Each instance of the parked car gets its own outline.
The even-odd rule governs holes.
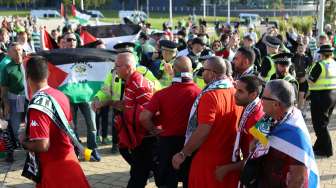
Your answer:
[[[101,11],[97,10],[87,10],[88,13],[94,18],[104,18],[104,16]]]
[[[31,9],[30,14],[32,17],[41,18],[56,17],[60,17],[60,13],[58,11],[54,10],[32,10]]]

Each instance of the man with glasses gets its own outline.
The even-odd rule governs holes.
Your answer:
[[[267,83],[262,97],[261,97],[263,109],[266,115],[271,117],[275,121],[271,123],[263,125],[268,127],[269,131],[266,145],[257,145],[251,155],[246,164],[251,160],[258,158],[260,160],[259,173],[257,174],[254,182],[256,187],[266,188],[271,187],[319,187],[319,178],[316,164],[308,130],[301,113],[294,105],[295,97],[294,89],[290,83],[284,80],[279,79],[277,80],[272,80]],[[258,155],[259,153],[263,153],[263,155]]]
[[[142,74],[136,71],[136,62],[134,56],[131,52],[124,52],[118,54],[115,61],[115,68],[118,75],[121,79],[125,80],[125,89],[123,95],[124,96],[123,101],[114,101],[112,105],[122,110],[122,114],[116,121],[116,126],[118,127],[119,145],[120,149],[127,149],[131,154],[131,159],[130,164],[131,168],[130,173],[130,179],[127,186],[130,188],[145,187],[151,170],[153,170],[153,150],[156,138],[141,126],[139,116],[144,107],[150,100],[153,94],[153,88],[149,81],[144,78]]]
[[[76,35],[73,33],[67,33],[63,36],[64,40],[64,46],[65,44],[64,48],[76,48],[77,46],[77,42]]]
[[[223,59],[215,56],[206,60],[203,66],[204,70],[203,74],[203,78],[207,85],[196,99],[191,110],[189,121],[186,133],[186,141],[182,150],[173,157],[172,162],[175,169],[179,169],[181,164],[189,157],[193,155],[189,176],[189,187],[225,187],[232,188],[237,187],[238,180],[238,176],[237,172],[228,173],[221,182],[215,179],[215,171],[217,166],[226,164],[231,162],[234,142],[237,132],[236,128],[242,109],[235,104],[234,94],[235,90],[231,81],[226,75],[226,65]]]
[[[88,148],[93,150],[92,155],[92,161],[98,161],[102,160],[97,150],[96,133],[97,132],[95,118],[95,113],[91,107],[91,101],[87,101],[87,99],[85,98],[81,98],[78,94],[78,92],[70,91],[65,88],[61,91],[69,97],[70,101],[73,119],[74,125],[74,130],[77,137],[79,138],[78,131],[77,133],[78,125],[78,120],[77,113],[78,109],[80,110],[85,120],[87,127],[87,144]],[[65,48],[76,48],[77,44],[77,40],[75,34],[73,33],[67,33],[63,36],[65,43]]]
[[[174,72],[174,77],[172,83],[172,85],[155,93],[148,105],[145,107],[145,111],[141,113],[140,118],[143,126],[152,133],[159,136],[158,145],[159,150],[158,151],[159,164],[158,169],[158,187],[177,187],[179,172],[174,169],[171,162],[173,155],[182,149],[185,139],[184,135],[186,131],[190,111],[194,101],[197,96],[201,91],[193,81],[191,60],[188,57],[182,56],[176,59],[173,66]],[[158,112],[159,123],[162,129],[158,129],[154,122],[155,117]],[[188,175],[186,173],[182,175],[184,180],[186,180]],[[187,186],[187,181],[183,181],[185,186]]]

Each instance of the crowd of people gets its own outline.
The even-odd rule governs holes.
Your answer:
[[[162,31],[150,29],[150,24],[143,24],[141,32],[137,41],[117,43],[113,48],[117,53],[113,69],[92,101],[71,99],[66,91],[59,91],[49,87],[47,81],[48,76],[47,59],[36,55],[28,61],[26,77],[36,95],[29,103],[24,96],[24,77],[20,66],[25,56],[44,49],[38,37],[36,23],[15,18],[14,25],[4,19],[0,33],[1,60],[0,65],[1,101],[3,110],[2,117],[9,120],[9,131],[3,130],[3,138],[8,139],[6,161],[14,162],[14,148],[23,148],[38,155],[42,173],[38,187],[61,187],[70,181],[76,183],[75,187],[88,187],[89,185],[80,167],[70,140],[48,114],[34,106],[41,92],[56,99],[50,101],[59,103],[68,121],[73,123],[73,128],[76,136],[79,141],[77,114],[78,108],[83,115],[87,130],[87,147],[92,150],[91,161],[101,161],[98,149],[99,144],[110,144],[109,127],[112,131],[112,154],[120,154],[130,166],[130,177],[127,187],[132,188],[145,187],[149,178],[153,176],[158,187],[177,187],[178,182],[183,182],[183,187],[200,188],[213,187],[319,187],[319,179],[315,156],[328,157],[333,156],[333,148],[328,126],[336,101],[336,63],[334,59],[336,40],[329,24],[318,36],[313,36],[312,32],[298,33],[292,27],[283,36],[277,28],[271,26],[258,37],[255,26],[249,25],[246,32],[240,33],[241,29],[233,28],[227,24],[222,27],[215,38],[209,36],[209,27],[205,21],[180,26],[174,30],[168,22],[164,23]],[[83,47],[77,28],[66,26],[62,29],[52,30],[52,36],[60,48],[79,48]],[[307,99],[310,104],[312,122],[317,140],[312,144],[305,122],[307,114]],[[87,47],[96,48],[105,48],[103,41],[98,40]],[[57,174],[60,180],[49,178],[66,169],[72,170],[74,173]],[[26,113],[26,132],[22,134],[19,130],[23,122]]]

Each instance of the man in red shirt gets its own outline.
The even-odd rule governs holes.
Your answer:
[[[248,76],[243,76],[238,79],[235,86],[236,90],[235,97],[237,105],[244,107],[244,110],[239,122],[238,131],[234,147],[232,158],[232,163],[225,165],[217,167],[216,172],[216,178],[221,181],[226,174],[231,171],[240,171],[245,161],[249,155],[249,148],[251,141],[255,138],[249,133],[249,129],[257,123],[264,115],[263,109],[259,98],[262,88],[262,83],[263,81],[256,76],[252,75],[246,75]],[[240,157],[240,152],[242,153],[243,159],[242,161]]]
[[[172,85],[155,93],[150,102],[145,108],[145,110],[141,113],[140,118],[143,126],[154,134],[159,133],[158,148],[159,148],[158,153],[159,162],[158,171],[158,187],[177,187],[178,181],[178,172],[172,166],[171,162],[173,155],[182,149],[185,139],[185,134],[188,123],[189,114],[194,101],[201,91],[201,89],[193,82],[192,71],[192,64],[190,59],[186,56],[182,56],[177,58],[173,66],[174,68],[174,75]],[[159,114],[158,118],[161,129],[157,128],[154,123],[153,118],[155,114]],[[183,179],[187,179],[184,176]]]
[[[33,108],[28,107],[27,122],[28,136],[21,135],[20,140],[23,147],[30,152],[34,152],[40,162],[41,182],[36,185],[37,188],[82,187],[80,188],[90,187],[86,178],[82,170],[69,137],[66,134],[64,130],[60,129],[46,112]],[[31,90],[35,95],[42,92],[54,98],[61,107],[68,121],[72,120],[69,101],[66,96],[59,91],[48,86],[48,64],[46,59],[40,56],[34,56],[27,63],[27,79]]]
[[[203,65],[204,71],[202,76],[207,85],[200,95],[196,98],[191,111],[188,127],[186,133],[186,143],[182,150],[173,157],[172,162],[175,169],[179,169],[186,158],[186,156],[190,156],[194,153],[189,175],[188,184],[188,188],[218,188],[220,187],[233,188],[237,187],[238,181],[238,174],[232,172],[227,174],[224,178],[222,182],[216,180],[215,174],[215,170],[218,165],[224,165],[231,162],[233,147],[237,131],[237,127],[242,109],[235,104],[234,94],[235,90],[231,81],[226,75],[226,64],[222,58],[216,56],[208,58]]]
[[[125,87],[123,101],[119,105],[123,111],[123,129],[119,129],[119,147],[122,149],[126,148],[131,151],[132,159],[131,163],[130,178],[127,187],[130,188],[138,188],[145,187],[150,172],[153,168],[153,161],[152,150],[156,140],[154,136],[149,134],[149,133],[145,128],[141,126],[139,118],[141,110],[143,112],[143,106],[147,105],[153,94],[153,85],[140,73],[136,71],[136,62],[134,56],[131,52],[122,52],[117,55],[115,62],[115,66],[118,76],[124,80],[125,80]],[[128,132],[126,135],[130,136],[131,144],[122,146],[121,143],[122,139],[120,134],[124,129]],[[118,104],[113,104],[111,105],[118,106]],[[117,103],[121,102],[113,102]]]

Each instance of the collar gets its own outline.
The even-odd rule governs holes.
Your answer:
[[[294,109],[294,107],[290,107],[286,113],[285,111],[284,117],[280,120],[279,121],[275,120],[274,124],[275,126],[283,123],[287,121],[294,112],[295,107]]]
[[[47,86],[41,88],[33,94],[32,98],[36,96],[35,95],[41,91],[45,90],[51,87],[49,85],[45,85]]]
[[[175,76],[172,80],[173,84],[174,82],[177,83],[175,82],[179,83],[186,82],[190,82],[193,78],[193,74],[188,72],[181,72],[180,74]]]
[[[140,75],[138,74],[141,74],[136,71],[135,71],[129,76],[130,77],[126,80],[125,85],[129,85],[132,81],[136,80],[136,78]]]
[[[239,75],[238,74],[236,78],[238,79],[243,76],[253,74],[254,69],[253,71],[253,65],[250,66],[250,67],[245,70],[242,74]]]

